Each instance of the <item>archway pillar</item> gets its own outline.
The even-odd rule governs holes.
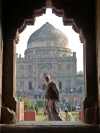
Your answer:
[[[2,106],[3,104],[1,112],[2,113],[2,117],[1,119],[2,123],[8,123],[8,124],[17,122],[18,120],[18,106],[16,96],[16,45],[17,41],[16,38],[14,39],[8,39],[4,40],[3,55],[3,73],[2,88],[3,88],[2,91]]]
[[[85,76],[84,74],[85,80],[84,78],[85,84],[85,100],[83,102],[83,121],[86,123],[91,124],[98,123],[99,114],[98,113],[99,108],[98,107],[98,103],[97,94],[98,96],[97,87],[97,72],[96,57],[96,49],[95,40],[94,42],[92,37],[92,39],[86,38],[86,43],[85,41],[84,47],[86,51],[84,51],[84,68]]]

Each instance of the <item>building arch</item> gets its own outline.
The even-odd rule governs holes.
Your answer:
[[[62,83],[63,82],[59,81],[59,89],[62,90]]]
[[[38,70],[38,87],[42,89],[42,85],[43,86],[45,82],[44,78],[46,75],[50,75],[51,77],[51,70],[50,66],[49,66],[45,64],[41,66],[40,66]]]
[[[49,68],[50,70],[51,68],[49,65],[45,64],[44,64],[42,65],[38,68],[38,71],[45,66]]]
[[[17,107],[16,105],[17,101],[15,100],[16,92],[15,94],[16,89],[16,85],[12,83],[14,82],[12,81],[16,81],[15,72],[15,63],[13,58],[12,57],[12,56],[15,57],[15,43],[18,43],[19,39],[19,33],[21,33],[26,27],[26,25],[34,25],[35,19],[35,17],[43,15],[45,12],[47,7],[51,7],[54,14],[55,13],[57,16],[62,17],[63,17],[63,23],[66,27],[66,25],[71,25],[75,32],[79,33],[80,39],[83,44],[84,54],[84,61],[85,85],[85,95],[86,97],[84,103],[84,111],[82,112],[85,112],[85,109],[91,107],[92,104],[93,106],[93,102],[97,102],[97,93],[98,95],[97,88],[97,80],[96,61],[96,48],[95,43],[96,45],[95,38],[95,29],[93,24],[93,29],[92,34],[89,26],[91,23],[92,19],[88,18],[91,20],[89,22],[84,24],[82,21],[84,15],[81,14],[82,18],[82,20],[80,16],[77,20],[78,17],[73,14],[74,15],[68,14],[67,14],[70,18],[66,18],[66,14],[69,9],[64,10],[64,6],[61,10],[61,6],[58,4],[60,6],[58,6],[55,4],[54,4],[47,2],[45,6],[41,7],[43,8],[38,7],[41,9],[34,10],[34,14],[28,16],[29,15],[24,16],[24,17],[25,21],[23,21],[23,16],[21,20],[19,18],[19,23],[16,23],[16,19],[8,19],[8,23],[7,24],[7,19],[5,23],[4,22],[3,24],[3,28],[5,27],[3,34],[4,40],[3,39],[4,44],[3,61],[3,87],[2,94],[3,92],[2,102],[4,107],[7,107],[16,112],[17,112]],[[93,97],[91,102],[88,106],[86,103],[91,96]],[[8,102],[5,96],[9,96],[9,100]],[[25,19],[25,18],[29,18],[33,15],[33,19],[32,16],[31,19]],[[13,27],[11,23],[12,21],[15,25]],[[5,51],[9,50],[11,54],[10,54]],[[14,14],[13,12],[14,16],[18,16],[18,14]],[[74,19],[70,19],[72,18],[70,17],[73,16]],[[8,95],[8,91],[11,94],[9,95]],[[9,75],[11,74],[11,76],[9,79]],[[5,20],[6,19],[3,19],[3,23]],[[12,101],[12,105],[10,102],[9,101]],[[11,29],[13,31],[10,33]],[[73,12],[75,11],[73,8]],[[90,48],[88,47],[92,47],[92,49]],[[60,9],[58,8],[57,7],[60,7]],[[5,12],[4,15],[6,16]],[[5,67],[8,66],[8,68]],[[30,10],[31,11],[34,9]],[[80,28],[77,27],[82,27]],[[7,61],[9,60],[10,62]],[[75,18],[75,22],[74,20]],[[8,32],[9,30],[9,34]],[[10,42],[10,46],[9,44]],[[90,78],[91,76],[91,80]]]

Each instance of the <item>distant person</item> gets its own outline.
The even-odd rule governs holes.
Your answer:
[[[39,100],[41,100],[41,93],[39,93],[38,96],[39,96]]]
[[[26,94],[24,94],[24,98],[26,98]]]
[[[51,80],[50,76],[48,75],[45,76],[45,81],[47,86],[45,94],[45,108],[47,112],[49,122],[50,121],[62,121],[62,120],[59,116],[59,110],[58,112],[57,102],[59,102],[59,90],[56,84],[52,81]]]
[[[33,86],[32,91],[34,91],[34,87]]]
[[[66,117],[64,118],[66,122],[67,121],[71,121],[72,119],[72,114],[67,110],[69,109],[65,109],[64,112],[66,113]]]

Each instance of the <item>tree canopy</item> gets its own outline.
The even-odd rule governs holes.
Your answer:
[[[78,71],[77,74],[79,75],[83,75],[83,71],[81,70],[82,71]]]
[[[26,111],[32,109],[30,110],[34,110],[34,108],[30,100],[26,98],[22,97],[18,97],[18,99],[20,102],[24,101],[24,110]]]

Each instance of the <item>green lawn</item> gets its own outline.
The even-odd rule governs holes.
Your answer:
[[[48,121],[48,120],[47,116],[42,115],[45,113],[43,113],[43,109],[40,109],[36,116],[36,121]],[[71,112],[73,117],[72,116],[72,121],[77,121],[78,119],[78,112]],[[64,120],[65,116],[65,112],[62,111],[60,114],[61,118]]]

